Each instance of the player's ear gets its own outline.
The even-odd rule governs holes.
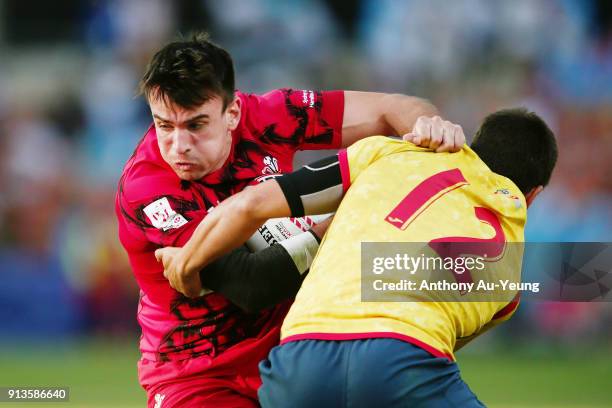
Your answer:
[[[226,119],[228,126],[229,130],[235,130],[240,120],[241,114],[241,105],[242,103],[239,97],[235,96],[234,98],[227,107],[225,111]]]
[[[542,185],[538,185],[540,186],[535,187],[528,192],[525,196],[527,207],[529,207],[534,200],[536,196],[540,194],[544,187]]]

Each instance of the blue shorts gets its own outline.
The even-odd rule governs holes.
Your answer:
[[[343,341],[303,340],[285,343],[271,350],[268,359],[261,362],[259,366],[262,382],[258,395],[262,407],[285,408],[313,407],[317,408],[372,407],[484,407],[461,378],[457,364],[445,358],[434,357],[426,351],[409,343],[394,339],[374,338],[368,339]]]

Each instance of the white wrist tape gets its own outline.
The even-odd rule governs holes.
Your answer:
[[[293,236],[279,242],[279,245],[284,247],[291,257],[300,274],[302,274],[309,269],[319,247],[319,243],[312,233],[307,231],[294,236]]]

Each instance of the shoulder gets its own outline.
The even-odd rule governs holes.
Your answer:
[[[378,135],[376,136],[372,136],[364,138],[356,142],[349,147],[353,149],[374,148],[380,147],[388,145],[396,145],[402,142],[387,136]]]
[[[299,145],[301,128],[296,117],[289,108],[290,95],[294,92],[288,89],[276,89],[260,95],[256,94],[237,93],[242,102],[241,113],[241,119],[238,132],[242,141],[249,141],[265,147],[266,150],[273,150],[283,154],[294,150]]]
[[[181,185],[181,181],[171,170],[167,170],[154,166],[141,163],[137,163],[129,172],[125,173],[119,184],[119,193],[122,198],[129,202],[137,202],[156,197],[160,195],[171,194],[182,191]]]
[[[237,92],[237,96],[240,98],[242,105],[242,110],[243,118],[246,119],[248,123],[256,123],[262,121],[268,121],[279,117],[284,116],[284,108],[286,105],[285,101],[290,90],[286,89],[276,89],[263,94],[258,94]]]
[[[391,153],[403,151],[412,151],[423,150],[408,142],[402,140],[384,136],[371,136],[358,141],[346,149],[350,157],[351,156],[358,156],[374,158],[386,155]]]
[[[181,191],[181,181],[168,165],[163,160],[159,151],[154,126],[150,126],[136,148],[133,154],[124,167],[121,178],[119,182],[118,191],[120,197],[128,201],[141,201],[159,195],[165,191],[170,192]]]
[[[258,118],[263,114],[269,117],[276,117],[280,118],[288,116],[296,116],[299,112],[320,111],[324,103],[329,104],[343,102],[343,91],[324,91],[302,90],[287,88],[279,88],[259,95],[246,93],[237,92],[238,97],[242,100],[244,112]]]

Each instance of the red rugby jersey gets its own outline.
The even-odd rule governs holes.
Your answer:
[[[309,149],[327,149],[340,147],[344,99],[343,91],[320,92],[283,89],[260,95],[237,93],[242,102],[241,122],[232,134],[232,147],[229,157],[222,168],[195,182],[182,181],[162,158],[158,147],[154,125],[150,127],[125,166],[116,194],[116,212],[119,223],[119,237],[128,254],[133,271],[141,290],[138,312],[138,320],[142,330],[140,345],[143,358],[156,361],[180,360],[200,356],[214,357],[247,338],[259,336],[281,323],[286,308],[282,305],[256,314],[247,314],[231,303],[222,294],[213,293],[194,299],[188,299],[170,287],[163,275],[163,267],[154,257],[155,249],[165,246],[183,246],[212,206],[241,190],[254,179],[266,174],[290,172],[295,151]]]

